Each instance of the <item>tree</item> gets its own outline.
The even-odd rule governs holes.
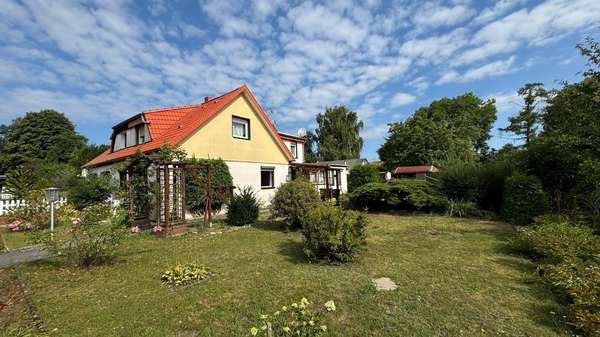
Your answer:
[[[313,163],[317,161],[317,155],[314,149],[317,141],[316,136],[313,132],[309,131],[308,131],[304,137],[303,137],[305,141],[304,146],[304,161],[308,163]]]
[[[53,110],[43,110],[39,112],[29,112],[23,117],[17,118],[10,126],[6,138],[5,148],[1,155],[3,157],[0,161],[7,161],[7,170],[37,159],[49,162],[67,162],[70,158],[71,153],[76,149],[85,145],[86,139],[75,131],[73,124],[63,114]]]
[[[0,174],[2,174],[6,172],[7,168],[6,156],[1,154],[7,153],[6,152],[5,148],[6,148],[7,139],[6,138],[9,130],[9,126],[2,124],[0,124]]]
[[[372,164],[357,164],[351,168],[347,179],[348,181],[348,192],[351,192],[355,189],[365,184],[373,182],[377,182],[381,180],[381,178],[379,174],[379,170],[377,166]]]
[[[69,161],[69,165],[70,165],[76,168],[80,168],[87,163],[105,151],[110,147],[104,144],[100,145],[92,144],[88,144],[81,147],[75,149],[70,155]]]
[[[542,114],[538,106],[539,103],[548,97],[548,92],[544,88],[542,83],[527,83],[518,90],[518,94],[523,98],[524,103],[518,115],[509,118],[509,125],[505,128],[501,128],[500,131],[515,133],[518,137],[525,140],[525,145],[528,146],[533,138],[537,135],[537,130],[542,118]]]
[[[415,113],[404,121],[390,124],[389,135],[385,142],[378,151],[380,158],[388,169],[399,165],[434,164],[449,158],[469,159],[487,151],[487,141],[490,137],[490,130],[496,118],[496,108],[494,99],[485,101],[470,92],[453,98],[444,98],[434,101],[428,106],[419,108]]]
[[[318,159],[325,161],[358,158],[364,142],[360,136],[360,132],[363,127],[363,123],[358,118],[356,112],[350,111],[343,105],[341,106],[327,107],[325,113],[317,115],[316,120],[319,127],[315,130],[316,134]]]

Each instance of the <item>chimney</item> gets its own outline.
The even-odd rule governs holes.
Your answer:
[[[206,96],[205,95],[204,100],[205,103],[209,101],[211,98],[210,96]]]

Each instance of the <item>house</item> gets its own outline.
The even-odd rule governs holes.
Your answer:
[[[412,166],[399,166],[395,168],[390,172],[392,177],[397,178],[405,178],[426,179],[430,177],[432,173],[442,172],[440,169],[433,165],[414,165]]]
[[[317,164],[322,165],[328,165],[329,167],[341,170],[340,173],[342,177],[342,181],[343,183],[341,187],[341,193],[347,193],[347,186],[346,181],[350,171],[354,166],[359,165],[364,165],[369,163],[367,159],[361,158],[357,158],[355,159],[348,159],[328,161],[318,161]],[[314,178],[310,177],[313,184],[316,182],[322,181],[323,178],[318,176]]]
[[[233,184],[238,187],[249,186],[253,187],[259,197],[268,205],[275,192],[275,188],[299,174],[309,175],[312,171],[322,171],[326,176],[335,177],[337,170],[325,165],[319,165],[309,168],[304,166],[304,139],[290,134],[279,133],[248,87],[244,85],[218,97],[206,98],[199,104],[146,110],[114,126],[109,149],[85,165],[83,169],[83,175],[108,173],[118,180],[119,175],[116,169],[120,163],[138,151],[150,153],[159,149],[165,145],[177,146],[184,150],[189,157],[202,158],[221,158],[226,162],[233,178]],[[347,184],[338,173],[336,178],[326,187],[331,190],[340,190],[340,186]]]

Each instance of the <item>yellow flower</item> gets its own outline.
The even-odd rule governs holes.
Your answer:
[[[327,330],[327,326],[325,325],[324,325],[320,326],[320,327],[322,331],[326,331]]]
[[[328,312],[334,311],[336,310],[336,306],[333,300],[330,300],[324,304],[324,305]]]
[[[283,306],[282,309],[282,311],[285,311],[283,312],[287,311],[288,307],[287,309],[287,306]]]
[[[274,316],[278,316],[280,313],[280,311],[276,311],[274,314]]]
[[[284,328],[283,326],[283,331],[288,332],[291,330],[289,327],[285,326]]]
[[[250,332],[252,336],[256,336],[258,332],[258,329],[256,327],[252,327],[250,330]]]
[[[291,307],[296,308],[298,307],[298,304],[296,303],[292,303]]]
[[[263,320],[264,320],[268,318],[268,315],[263,314],[259,317]]]
[[[314,325],[314,321],[312,320],[310,320],[309,323],[310,326],[313,326]]]

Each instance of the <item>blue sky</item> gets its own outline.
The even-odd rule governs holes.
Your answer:
[[[52,108],[63,112],[74,121],[78,130],[94,143],[107,143],[113,124],[144,109],[201,102],[204,96],[215,96],[243,84],[248,84],[281,131],[295,132],[300,127],[315,128],[315,115],[328,106],[342,104],[357,112],[365,123],[363,157],[377,159],[376,151],[387,135],[387,123],[403,120],[417,108],[441,97],[459,95],[469,90],[484,98],[496,98],[499,112],[490,146],[497,147],[514,139],[497,131],[520,106],[515,91],[525,82],[542,82],[551,87],[558,86],[557,80],[577,80],[585,62],[573,47],[586,36],[598,37],[600,18],[600,0],[407,1],[387,2],[374,0],[360,1],[294,2],[271,0],[250,2],[228,1],[83,1],[3,0],[0,7],[0,123],[7,123],[28,111]]]

